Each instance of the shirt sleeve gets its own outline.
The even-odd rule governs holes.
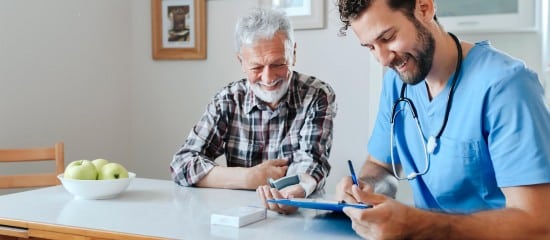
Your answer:
[[[489,149],[499,187],[505,187],[546,183],[550,182],[550,115],[549,108],[544,102],[544,96],[543,89],[535,74],[521,64],[505,72],[499,77],[504,78],[491,86],[487,94],[487,100],[484,106],[487,110],[484,121],[484,128],[486,132]]]
[[[300,149],[294,152],[292,161],[286,175],[305,173],[313,177],[317,183],[313,189],[306,189],[306,196],[315,190],[323,188],[331,167],[328,161],[329,156],[332,145],[333,135],[333,120],[336,115],[337,107],[335,100],[335,94],[332,88],[327,84],[324,83],[311,102],[310,106],[306,107],[307,111],[304,123],[299,132],[300,145]]]
[[[389,70],[385,73],[383,87],[380,98],[378,111],[373,131],[368,143],[368,152],[376,159],[387,164],[391,164],[390,150],[394,147],[390,145],[391,128],[390,130],[390,120],[392,117],[392,110],[393,104],[399,95],[397,89],[401,89],[402,82],[398,79],[396,79],[396,75],[393,70]],[[396,153],[395,158],[395,164],[400,164],[399,157]]]
[[[184,186],[191,186],[201,180],[213,167],[217,165],[214,160],[223,153],[223,144],[222,137],[227,125],[222,121],[220,109],[215,98],[208,105],[206,110],[196,125],[192,129],[186,141],[173,157],[170,167],[172,179],[178,184]]]

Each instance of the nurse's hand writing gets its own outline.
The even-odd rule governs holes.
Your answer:
[[[352,187],[353,183],[351,177],[347,176],[343,178],[342,178],[337,185],[336,190],[336,195],[335,193],[336,200],[340,201],[344,201],[348,203],[356,203],[358,202],[354,196],[353,195],[351,187]],[[366,192],[373,193],[374,189],[371,185],[361,181],[362,180],[358,180],[360,188],[364,191]]]
[[[301,198],[305,197],[305,191],[300,184],[296,184],[283,188],[285,189],[278,190],[267,185],[259,186],[256,191],[257,191],[258,195],[266,208],[273,211],[284,214],[290,214],[295,212],[298,208],[290,206],[272,203],[268,203],[267,200],[271,199],[292,198]]]
[[[267,184],[267,179],[270,178],[274,179],[278,179],[285,176],[286,172],[288,168],[288,159],[275,159],[271,160],[263,161],[262,163],[250,168],[247,168],[247,184],[249,184],[249,189],[254,189],[259,186]]]
[[[384,195],[376,194],[362,191],[355,186],[351,187],[353,198],[358,202],[362,202],[372,204],[374,208],[361,209],[350,207],[344,208],[344,213],[349,216],[352,222],[352,227],[358,235],[366,239],[407,239],[407,221],[414,221],[414,219],[409,219],[408,214],[415,209],[398,202]]]

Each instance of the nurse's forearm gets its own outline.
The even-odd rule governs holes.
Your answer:
[[[375,159],[369,156],[362,169],[359,177],[360,181],[369,185],[373,188],[372,190],[376,193],[385,195],[394,198],[396,194],[397,190],[398,181],[388,170],[387,166]]]
[[[415,221],[408,221],[408,226],[406,228],[410,229],[407,239],[444,239],[448,240],[459,239],[490,239],[494,240],[503,239],[549,239],[550,235],[540,221],[522,211],[523,210],[508,208],[510,209],[495,210],[482,212],[470,215],[455,215],[430,212],[417,209],[409,212],[414,215],[407,218]]]

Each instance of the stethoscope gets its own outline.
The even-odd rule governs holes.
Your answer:
[[[391,152],[391,162],[394,176],[399,180],[412,180],[419,176],[426,174],[428,172],[430,163],[430,156],[434,151],[437,146],[438,140],[442,134],[447,124],[452,103],[452,99],[454,91],[461,68],[462,59],[463,57],[462,52],[462,48],[458,39],[455,35],[449,32],[448,34],[452,37],[455,42],[458,52],[457,62],[456,67],[449,92],[446,107],[443,123],[437,135],[428,137],[427,144],[424,139],[424,132],[422,131],[420,123],[417,116],[417,111],[411,99],[405,97],[405,93],[407,84],[404,82],[401,88],[400,97],[394,102],[392,110],[392,116],[390,120],[391,132],[390,142]],[[401,108],[397,111],[397,106],[402,102],[409,107],[412,116],[415,121],[418,133],[422,141],[421,140],[423,146],[425,161],[425,169],[421,172],[412,172],[405,177],[400,177],[396,170],[394,159],[394,129],[395,119],[399,112],[405,110]]]

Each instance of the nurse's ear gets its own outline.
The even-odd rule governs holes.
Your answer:
[[[436,10],[435,5],[433,0],[417,0],[416,3],[414,14],[417,19],[425,24],[430,22],[434,20],[434,18]]]

